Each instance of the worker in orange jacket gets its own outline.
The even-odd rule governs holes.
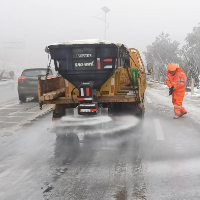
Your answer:
[[[174,110],[175,114],[174,119],[176,119],[185,114],[187,114],[187,112],[183,106],[182,108],[182,103],[185,95],[186,85],[187,78],[185,74],[182,69],[178,66],[174,64],[169,64],[168,67],[168,69],[166,77],[166,83],[169,88],[169,95],[172,95],[172,102],[174,106]]]

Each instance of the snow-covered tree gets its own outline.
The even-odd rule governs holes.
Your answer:
[[[177,41],[173,41],[170,37],[170,35],[168,34],[161,33],[152,44],[147,46],[147,49],[144,53],[146,61],[146,63],[151,63],[153,66],[154,73],[157,77],[163,76],[163,78],[166,74],[167,69],[166,67],[168,63],[178,63],[180,62],[180,58],[178,56],[178,48],[179,44]]]

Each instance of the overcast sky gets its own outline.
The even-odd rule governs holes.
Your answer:
[[[97,38],[104,39],[104,22],[93,17],[103,17],[105,13],[100,9],[105,5],[112,11],[107,14],[107,19],[109,23],[109,27],[107,31],[107,39],[111,41],[123,43],[130,47],[137,48],[140,52],[145,51],[147,45],[151,44],[162,31],[170,34],[171,38],[178,41],[183,44],[187,33],[191,32],[193,27],[197,25],[200,20],[200,1],[194,0],[0,0],[0,21],[1,27],[0,32],[1,56],[3,56],[4,42],[15,42],[22,41],[25,45],[23,50],[7,50],[6,54],[12,54],[8,51],[15,51],[16,55],[21,51],[25,57],[24,61],[28,67],[46,67],[47,56],[44,52],[45,45],[58,42],[62,42],[67,40],[80,39]]]

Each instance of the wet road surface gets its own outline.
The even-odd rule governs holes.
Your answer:
[[[48,105],[43,106],[43,110],[40,110],[38,102],[32,100],[25,103],[20,103],[19,100],[11,100],[13,101],[9,101],[6,103],[1,103],[0,106],[0,135],[4,134],[5,133],[17,130],[23,125],[29,123],[36,118],[51,109],[51,107],[52,106]]]
[[[8,83],[5,85],[0,85],[0,95],[1,93],[0,102],[0,135],[6,134],[10,134],[10,132],[12,132],[18,129],[23,125],[29,123],[37,117],[41,115],[48,110],[51,106],[44,106],[44,108],[42,112],[39,108],[38,102],[32,98],[28,98],[26,103],[23,103],[19,102],[18,97],[17,86],[17,82],[10,82],[12,83]]]
[[[79,137],[80,139],[80,144],[72,142],[66,139],[61,140],[57,140],[55,135],[47,130],[51,125],[51,113],[45,116],[10,135],[5,135],[0,138],[0,147],[1,151],[0,158],[0,199],[7,200],[41,200],[46,199],[53,200],[57,199],[61,200],[100,199],[104,200],[111,199],[123,200],[130,199],[148,199],[153,200],[170,199],[174,200],[181,199],[200,199],[199,187],[200,183],[200,126],[188,115],[176,121],[172,119],[173,114],[171,106],[162,101],[162,97],[155,96],[161,99],[155,99],[152,90],[148,89],[146,96],[146,114],[142,127],[136,127],[128,132],[124,132],[119,135],[104,136],[99,138],[88,138],[85,141],[80,133]]]

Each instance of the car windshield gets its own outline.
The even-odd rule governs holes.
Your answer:
[[[27,70],[23,71],[22,76],[29,77],[46,76],[44,75],[46,75],[46,71],[48,70],[45,69],[30,69],[32,70]]]

